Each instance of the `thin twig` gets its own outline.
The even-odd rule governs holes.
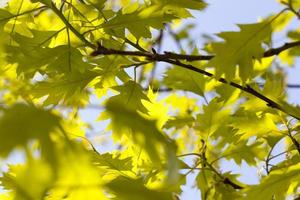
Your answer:
[[[0,19],[0,23],[2,21],[9,20],[13,18],[14,18],[24,15],[29,14],[36,11],[40,11],[39,10],[47,8],[47,6],[40,6],[42,7],[35,8],[31,10],[26,11],[21,13],[15,14],[17,15],[12,15],[12,16]]]
[[[208,169],[209,169],[215,173],[222,181],[225,184],[229,185],[235,189],[243,189],[244,187],[237,184],[233,182],[228,178],[223,176],[219,171],[218,173],[218,170],[214,168],[212,164],[207,161],[206,158],[203,158],[203,155],[198,153],[190,153],[186,154],[178,155],[177,157],[194,156],[200,157],[203,162],[204,162]]]
[[[75,29],[65,17],[61,11],[60,13],[60,10],[56,7],[54,3],[52,1],[51,5],[53,6],[49,7],[60,19],[61,19],[68,29],[69,29],[83,42],[89,47],[93,49],[96,49],[96,46],[90,42],[80,33]]]
[[[270,166],[269,162],[270,162],[272,156],[271,155],[273,150],[275,146],[274,144],[273,148],[272,146],[267,156],[267,158],[265,162],[265,169],[268,175],[270,173],[269,166]]]
[[[294,138],[289,127],[287,127],[288,131],[288,135],[295,147],[298,152],[299,156],[300,154],[300,143],[295,139],[297,138]]]
[[[201,157],[201,154],[197,153],[189,153],[185,154],[181,154],[176,156],[179,157],[183,157],[192,156],[196,156]]]
[[[281,3],[287,6],[288,10],[295,14],[298,18],[299,20],[300,18],[300,12],[295,9],[292,4],[293,4],[291,0],[288,0],[288,2],[285,2],[281,1]]]
[[[285,154],[291,151],[289,150],[282,152],[276,155],[270,157],[269,160],[271,160]]]

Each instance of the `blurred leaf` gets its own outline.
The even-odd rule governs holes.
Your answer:
[[[14,199],[18,199],[22,200],[29,199],[35,200],[36,199],[43,199],[46,195],[48,190],[53,184],[55,179],[50,166],[46,163],[40,160],[33,160],[23,165],[11,166],[8,172],[4,173],[3,177],[0,177],[0,180],[6,190],[10,190],[14,191]]]
[[[178,116],[172,119],[168,120],[164,127],[168,129],[172,128],[176,128],[177,129],[181,128],[185,126],[192,126],[193,123],[194,125],[195,119],[193,117],[186,115],[188,116]]]
[[[156,125],[155,121],[145,119],[134,110],[129,109],[131,108],[124,107],[116,102],[117,101],[112,100],[107,103],[106,107],[109,114],[111,118],[113,133],[120,135],[123,133],[131,133],[134,141],[138,144],[144,147],[149,154],[153,159],[154,161],[158,161],[161,154],[159,148],[154,148],[158,145],[163,145],[166,151],[174,154],[174,147],[172,141],[165,135],[159,131]]]
[[[9,20],[13,15],[11,13],[4,9],[0,9],[0,30],[1,32],[4,26]]]
[[[27,143],[33,139],[37,139],[43,144],[48,144],[50,141],[50,132],[59,127],[60,118],[49,111],[44,110],[23,104],[17,104],[9,108],[2,110],[0,120],[0,155],[7,156],[15,147],[19,147],[21,146],[26,147]],[[45,148],[50,148],[49,146]]]
[[[132,170],[133,166],[132,165],[132,158],[123,158],[125,159],[120,158],[120,155],[116,156],[113,156],[115,155],[108,153],[104,153],[106,154],[95,154],[94,159],[94,163],[96,166],[107,167],[108,169],[120,171],[128,171]]]
[[[162,4],[173,5],[182,8],[187,8],[196,10],[200,10],[204,9],[207,5],[204,1],[200,0],[187,0],[183,2],[184,1],[178,0],[163,0],[157,1],[159,0],[153,0],[153,2],[157,2]]]
[[[162,165],[162,156],[164,155],[167,163],[168,169],[168,177],[169,181],[173,181],[177,180],[178,176],[177,171],[179,166],[177,161],[176,154],[176,147],[172,140],[165,134],[158,129],[155,121],[146,119],[140,115],[134,110],[123,106],[123,104],[119,104],[113,100],[106,103],[106,108],[110,117],[111,121],[111,126],[114,134],[117,134],[120,138],[124,134],[128,137],[135,143],[143,148],[147,153],[155,164]]]
[[[151,200],[155,199],[160,200],[173,200],[172,193],[171,193],[160,191],[151,190],[144,186],[143,180],[139,179],[130,179],[126,177],[122,177],[120,176],[107,184],[107,187],[118,197],[113,199],[128,200],[142,200],[140,199],[147,200]]]
[[[281,199],[285,199],[288,190],[291,185],[295,182],[299,185],[299,164],[290,167],[272,171],[268,176],[264,177],[259,185],[251,186],[253,187],[248,187],[246,192],[247,196],[244,198],[247,200],[253,199],[262,200],[270,199],[275,198],[280,200]]]

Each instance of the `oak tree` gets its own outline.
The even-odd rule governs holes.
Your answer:
[[[288,27],[290,21],[300,19],[300,0],[281,0],[281,11],[251,24],[238,24],[239,31],[218,32],[217,37],[204,37],[203,47],[197,46],[189,33],[197,27],[185,19],[192,17],[194,13],[210,9],[208,4],[201,0],[9,0],[5,7],[0,9],[0,93],[1,97],[0,114],[0,157],[9,163],[1,174],[0,183],[3,188],[0,198],[4,200],[83,200],[104,200],[108,199],[129,200],[178,200],[189,174],[195,174],[195,185],[201,194],[197,199],[241,199],[258,200],[298,198],[300,183],[300,108],[288,102],[286,91],[287,87],[297,87],[286,82],[286,66],[294,66],[296,57],[300,56],[300,29]],[[256,167],[263,166],[259,184],[253,185],[238,181],[238,174],[223,172],[221,162],[229,159],[239,166],[243,163]],[[96,122],[88,123],[81,111],[95,109],[99,116]],[[285,35],[285,44],[274,44],[274,39],[279,32]],[[103,144],[103,136],[109,141],[111,151],[99,151]],[[12,162],[16,155],[22,155],[23,162],[16,164]],[[163,44],[166,38],[173,40],[176,48]],[[92,130],[95,125],[105,128],[105,133]]]

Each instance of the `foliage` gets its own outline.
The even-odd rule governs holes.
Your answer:
[[[201,0],[119,0],[115,1],[95,0],[10,0],[4,8],[0,8],[0,94],[2,98],[0,108],[0,157],[10,165],[1,169],[0,183],[3,190],[0,198],[4,200],[61,200],[140,199],[175,200],[179,199],[189,174],[195,173],[195,186],[202,194],[196,199],[275,199],[298,198],[300,185],[299,173],[300,145],[299,128],[300,112],[299,107],[288,103],[286,92],[287,84],[285,76],[287,66],[292,67],[300,53],[299,29],[290,30],[288,24],[299,16],[300,1],[281,1],[282,11],[276,15],[271,15],[256,23],[238,25],[239,30],[218,33],[217,38],[207,37],[201,50],[197,48],[189,34],[196,26],[183,19],[193,17],[192,13],[209,10],[209,5]],[[231,161],[240,167],[245,164],[259,168],[263,165],[260,181],[257,185],[239,182],[239,175],[222,171],[223,161]],[[96,109],[98,116],[97,122],[85,122],[87,116],[80,114],[88,109]],[[105,141],[97,139],[105,137],[117,147],[110,151],[99,151]],[[286,42],[283,46],[272,45],[279,31],[286,36]],[[162,45],[165,37],[173,37],[177,50],[170,50],[168,46]],[[99,127],[107,126],[105,135],[89,133],[95,125]],[[22,154],[24,161],[17,164],[12,162],[16,154]],[[192,161],[187,156],[195,157]],[[280,161],[273,161],[280,156]]]

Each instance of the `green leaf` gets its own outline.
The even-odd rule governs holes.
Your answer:
[[[91,68],[91,65],[83,60],[83,56],[79,50],[68,45],[63,45],[52,48],[47,47],[52,38],[58,33],[54,31],[38,31],[32,30],[33,37],[29,37],[23,36],[19,34],[15,34],[14,39],[20,46],[10,46],[10,45],[6,47],[8,52],[7,59],[9,63],[17,63],[18,65],[17,71],[19,75],[23,73],[29,76],[33,76],[36,71],[39,71],[43,73],[54,73],[58,72],[67,73],[75,71],[82,73],[86,70]]]
[[[147,200],[154,200],[152,199],[161,200],[173,200],[173,198],[172,193],[168,192],[159,191],[151,190],[146,187],[145,186],[142,180],[143,179],[131,179],[126,177],[122,177],[120,176],[115,179],[106,185],[106,186],[118,197],[114,199],[125,200],[142,200],[140,199]]]
[[[30,162],[22,165],[10,166],[9,171],[5,173],[0,178],[1,183],[6,190],[10,190],[14,191],[14,199],[21,199],[19,200],[28,199],[44,199],[46,195],[47,191],[52,185],[54,182],[54,175],[49,165],[41,160],[31,160]]]
[[[267,156],[267,150],[263,144],[258,142],[257,142],[253,144],[247,144],[247,142],[237,142],[239,143],[234,143],[229,145],[221,154],[225,156],[223,157],[229,160],[232,159],[234,160],[236,164],[241,166],[242,162],[243,161],[244,161],[249,165],[256,166],[257,164],[257,160],[264,160],[265,156]]]
[[[279,100],[284,100],[286,96],[286,92],[284,76],[281,71],[277,73],[266,73],[266,82],[264,85],[263,91],[262,93],[266,96],[272,99]]]
[[[290,104],[285,101],[281,101],[280,104],[284,109],[286,112],[292,115],[298,119],[300,119],[300,106],[296,105],[294,105]]]
[[[235,134],[240,136],[240,140],[247,140],[251,137],[253,136],[264,137],[272,136],[273,134],[276,135],[280,134],[277,127],[272,118],[272,115],[267,113],[268,114],[257,115],[256,113],[243,110],[239,110],[233,117],[232,115],[232,121],[229,125],[238,131]]]
[[[95,79],[94,82],[94,88],[96,89],[96,93],[101,97],[107,93],[108,89],[118,85],[117,79],[119,79],[123,82],[127,82],[131,79],[124,70],[123,67],[125,65],[129,65],[133,62],[126,58],[122,57],[108,56],[104,56],[106,57],[97,58],[96,60],[92,60],[91,62],[97,64],[97,67],[93,70],[99,74]]]
[[[12,37],[20,46],[21,49],[23,47],[21,46],[26,46],[26,48],[30,48],[29,49],[37,47],[47,47],[52,40],[52,38],[56,38],[54,37],[61,31],[42,31],[33,29],[29,29],[32,34],[32,36],[31,37],[27,37],[23,35],[16,33],[12,35]]]
[[[48,105],[56,105],[60,103],[67,105],[80,106],[84,106],[88,103],[89,97],[89,92],[87,89],[88,84],[95,78],[99,75],[97,73],[90,71],[86,71],[85,73],[81,73],[77,72],[66,74],[59,75],[49,79],[42,81],[36,82],[30,92],[34,97],[38,99],[42,97],[47,97],[43,101],[43,105],[47,106]]]
[[[295,0],[284,0],[280,1],[280,3],[284,3],[285,5],[289,3],[291,3],[291,4],[295,10],[299,9],[300,8],[300,4],[299,1]]]
[[[262,47],[262,43],[269,39],[271,35],[271,27],[270,23],[266,22],[260,23],[243,25],[239,25],[240,32],[223,32],[217,35],[225,40],[222,42],[216,42],[212,43],[212,49],[215,55],[213,59],[209,61],[208,66],[211,66],[215,68],[217,78],[222,76],[224,73],[227,80],[231,80],[235,78],[236,72],[238,66],[239,75],[243,82],[246,82],[249,78],[250,80],[252,75],[254,64],[253,58],[259,60],[263,57],[264,50]]]
[[[200,171],[196,178],[198,188],[200,189],[201,195],[201,199],[207,199],[210,193],[210,192],[212,185],[213,182],[211,181],[213,178],[213,173],[211,171],[207,170]]]
[[[120,155],[114,156],[115,155],[108,153],[104,153],[106,154],[95,154],[94,157],[93,161],[96,166],[105,167],[109,170],[125,171],[129,171],[132,170],[133,167],[132,162],[132,158],[128,157],[129,158],[120,158]]]
[[[206,8],[207,4],[204,1],[200,0],[187,0],[183,1],[179,0],[163,0],[157,1],[159,0],[153,0],[153,2],[164,4],[176,6],[180,8],[185,8],[197,10],[201,10],[205,8]]]
[[[138,84],[133,81],[129,81],[124,84],[124,85],[112,87],[112,89],[113,89],[119,92],[119,94],[115,96],[110,98],[111,103],[112,102],[116,102],[122,104],[126,109],[135,111],[137,110],[142,112],[147,113],[147,109],[145,107],[142,103],[142,100],[150,101],[149,100],[147,96],[143,91],[143,88]]]
[[[167,86],[176,89],[184,90],[193,92],[202,96],[204,96],[205,86],[207,79],[202,75],[198,73],[185,69],[181,67],[175,67],[168,69],[165,75],[164,82]]]
[[[102,10],[105,5],[105,3],[108,1],[106,0],[90,0],[87,2],[97,7],[97,9]]]
[[[185,126],[189,126],[190,127],[194,124],[195,120],[192,116],[187,115],[185,116],[176,116],[176,117],[169,120],[167,122],[164,126],[164,128],[171,129],[169,128],[174,128],[178,129],[181,128]]]
[[[44,110],[30,106],[22,104],[17,104],[9,108],[2,110],[0,120],[0,156],[7,156],[15,147],[26,146],[29,141],[33,139],[37,139],[41,141],[46,143],[50,140],[49,136],[50,132],[59,127],[59,117],[53,114],[49,111]]]
[[[228,173],[224,173],[224,180],[220,179],[220,177],[215,176],[215,175],[212,171],[208,170],[203,170],[196,176],[197,186],[199,187],[201,194],[201,199],[239,199],[240,196],[238,192],[232,188],[232,186],[225,183],[225,180],[226,180],[230,180],[233,184],[243,185],[234,179],[236,179],[236,175],[233,175]]]
[[[151,38],[150,26],[157,29],[161,29],[164,27],[163,24],[171,21],[171,20],[177,18],[169,14],[168,14],[166,10],[160,5],[153,4],[155,5],[141,7],[141,8],[134,12],[129,14],[123,14],[122,12],[118,12],[116,16],[108,21],[103,23],[101,27],[105,29],[107,33],[113,34],[120,31],[124,38],[125,29],[127,29],[137,38],[143,37],[147,38]],[[111,29],[115,32],[110,32]]]
[[[13,15],[11,13],[4,9],[0,9],[0,31],[2,31],[4,26],[9,20],[10,19],[11,19]]]
[[[252,186],[247,189],[246,194],[245,200],[250,200],[254,199],[259,200],[263,200],[275,198],[276,199],[281,200],[285,199],[288,190],[291,185],[295,183],[299,186],[300,170],[300,165],[298,164],[297,164],[290,167],[272,171],[268,176],[264,177],[259,185]]]
[[[170,184],[172,181],[176,181],[178,177],[177,171],[179,166],[178,165],[176,154],[176,146],[173,141],[167,135],[163,133],[157,128],[156,121],[146,119],[139,114],[134,110],[118,103],[118,101],[111,100],[107,102],[106,108],[111,121],[111,126],[114,134],[119,136],[120,139],[123,135],[129,137],[131,141],[144,149],[155,164],[162,165],[162,155],[164,155],[167,162],[168,172],[168,180]]]
[[[217,98],[214,99],[210,101],[208,105],[203,107],[203,113],[197,115],[196,124],[196,129],[200,131],[203,134],[207,136],[211,136],[213,134],[218,131],[223,131],[225,126],[227,126],[228,118],[230,111],[229,109],[225,108],[223,108],[223,104],[222,102],[218,102]]]
[[[275,13],[265,18],[261,23],[240,25],[238,31],[219,33],[219,40],[208,34],[195,38],[190,36],[197,28],[197,20],[183,21],[187,17],[197,17],[207,6],[204,0],[119,0],[115,1],[99,0],[9,0],[6,7],[0,9],[0,156],[10,166],[7,170],[1,166],[0,191],[3,187],[7,195],[0,195],[0,199],[21,200],[106,200],[111,199],[132,200],[178,200],[180,194],[187,191],[185,185],[191,173],[196,173],[196,189],[201,189],[201,195],[195,199],[265,199],[276,199],[295,198],[299,191],[299,157],[297,149],[300,137],[298,123],[293,118],[300,119],[299,107],[286,102],[286,69],[281,65],[283,61],[293,65],[300,54],[299,47],[286,45],[273,47],[269,43],[279,30],[294,42],[300,39],[298,28],[287,26],[297,14],[300,3],[296,0],[283,0],[292,4],[292,12]],[[177,59],[160,59],[159,53],[175,51],[169,44],[168,36],[172,37],[183,57],[189,52],[197,57],[200,53],[195,47],[199,38],[212,59],[195,61],[190,63],[216,76],[210,77],[173,65],[166,69],[162,65]],[[259,185],[245,185],[237,181],[237,176],[249,173],[243,171],[236,175],[224,172],[224,160],[229,159],[239,166],[242,162],[258,168],[267,159],[269,163],[268,174],[262,175]],[[281,51],[279,62],[277,56],[262,58],[265,52]],[[153,92],[152,88],[169,88],[185,92],[161,91]],[[96,125],[93,121],[93,115],[100,113],[103,120]],[[250,94],[237,84],[245,87],[249,86],[260,93]],[[12,167],[16,155],[22,158],[22,163]],[[150,61],[150,63],[139,67],[136,74],[132,74],[134,66]],[[268,105],[266,98],[273,99],[279,106]],[[105,134],[99,134],[107,123],[109,128]],[[158,61],[160,70],[153,68]],[[225,170],[234,170],[230,164]],[[99,55],[94,56],[98,45]],[[287,137],[288,129],[292,137]],[[164,77],[158,75],[165,71]],[[290,31],[283,28],[295,28]],[[112,148],[110,152],[103,152]]]
[[[55,182],[52,187],[48,188],[45,199],[54,200],[59,200],[67,198],[72,200],[89,199],[87,200],[100,199],[107,200],[108,198],[104,195],[104,191],[103,184],[108,182],[112,178],[102,169],[100,169],[92,163],[91,152],[84,149],[82,145],[74,143],[69,146],[63,146],[60,144],[56,145],[60,147],[59,153],[63,153],[64,156],[59,156],[59,170],[55,177],[56,178]],[[106,179],[105,174],[110,178]]]
[[[133,110],[129,107],[123,106],[123,104],[118,104],[118,101],[111,99],[106,106],[108,112],[111,118],[112,127],[113,129],[113,133],[120,135],[125,134],[131,134],[133,138],[134,142],[144,147],[154,161],[158,161],[160,156],[159,149],[154,147],[158,145],[162,145],[166,150],[174,153],[174,145],[170,139],[165,135],[159,131],[156,125],[156,122],[151,120],[147,120],[136,112],[136,110]]]
[[[29,0],[33,3],[35,3],[39,2],[44,4],[50,7],[52,7],[52,0]]]

